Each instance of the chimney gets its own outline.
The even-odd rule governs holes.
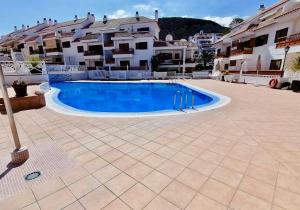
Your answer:
[[[53,25],[53,22],[51,18],[50,17],[48,22],[50,26]]]
[[[134,16],[136,16],[136,20],[139,21],[140,20],[139,13],[140,12],[136,11],[136,15]]]
[[[47,23],[47,19],[45,18],[43,18],[43,23]]]
[[[106,24],[108,20],[106,15],[104,15],[103,19],[103,23]]]
[[[25,30],[26,28],[24,24],[22,24],[22,30]]]
[[[14,26],[14,30],[16,33],[17,29],[17,26]]]
[[[39,19],[38,21],[37,19],[37,25],[41,24],[40,23]]]
[[[28,24],[27,27],[28,30],[30,28]]]
[[[259,8],[259,12],[261,12],[265,10],[265,5],[263,4],[261,4]]]
[[[77,21],[78,20],[78,16],[76,15],[75,14],[74,20]]]
[[[91,15],[91,13],[89,11],[87,14],[87,19],[89,19]]]
[[[54,25],[57,25],[57,20],[54,20]]]
[[[155,21],[158,21],[159,15],[158,14],[158,10],[155,10]]]

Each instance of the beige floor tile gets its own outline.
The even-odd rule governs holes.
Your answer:
[[[117,168],[112,165],[111,166],[110,164],[102,168],[94,173],[93,174],[93,175],[96,179],[102,183],[105,183],[110,180],[114,177],[121,173],[121,171]]]
[[[159,196],[158,196],[150,202],[144,209],[145,210],[179,210],[179,208],[174,205],[163,198]]]
[[[239,187],[239,189],[247,193],[264,200],[268,202],[272,202],[274,192],[275,188],[273,185],[267,184],[263,182],[261,182],[255,179],[248,177],[244,177]]]
[[[290,192],[280,188],[276,188],[274,200],[275,205],[277,205],[286,209],[291,210],[298,210],[300,207],[300,195],[295,193]]]
[[[101,156],[110,151],[114,149],[114,148],[108,145],[104,145],[106,144],[102,145],[92,150],[98,155]]]
[[[98,147],[103,145],[103,143],[102,142],[98,140],[94,140],[94,141],[89,142],[85,144],[85,148],[86,147],[90,150],[92,150]]]
[[[114,149],[102,155],[101,157],[105,160],[111,163],[112,162],[120,158],[125,154],[116,149]]]
[[[104,186],[100,186],[100,187],[89,193],[87,195],[80,199],[80,203],[83,205],[85,209],[89,210],[100,209],[106,206],[112,201],[116,198],[116,196]]]
[[[225,157],[221,164],[220,165],[226,168],[236,171],[240,173],[244,173],[247,169],[248,165],[246,162],[243,162],[239,160],[228,157]]]
[[[276,180],[276,173],[274,171],[268,170],[267,169],[256,166],[255,166],[251,164],[248,169],[247,171],[247,175],[258,180],[274,185]]]
[[[137,148],[137,146],[133,144],[129,143],[126,143],[122,145],[117,148],[119,150],[124,153],[126,153],[126,154],[131,152]]]
[[[145,158],[146,157],[151,154],[151,152],[146,150],[142,148],[138,148],[128,154],[130,156],[137,160],[141,160]]]
[[[169,185],[162,191],[160,195],[170,202],[174,204],[178,207],[182,209],[184,209],[189,203],[193,198],[196,192],[190,188],[187,187],[179,182],[175,181],[174,181]]]
[[[159,149],[153,152],[163,157],[168,159],[172,157],[172,156],[178,151],[165,146],[164,146]]]
[[[211,176],[213,178],[219,181],[229,185],[233,187],[237,187],[239,184],[241,180],[243,175],[237,172],[222,167],[218,167],[213,173]]]
[[[92,173],[100,169],[109,164],[108,162],[99,157],[97,158],[92,160],[84,164],[83,167],[90,173]]]
[[[142,185],[138,183],[123,194],[122,195],[120,198],[132,208],[138,210],[138,209],[142,209],[154,198],[156,194],[143,185]]]
[[[77,199],[78,199],[85,195],[89,192],[95,189],[101,185],[99,181],[97,181],[97,179],[90,175],[88,176],[83,178],[72,184],[68,186],[71,191]]]
[[[189,169],[185,169],[176,179],[180,182],[188,186],[197,191],[200,189],[200,188],[204,183],[207,179],[207,177],[193,170]]]
[[[300,194],[300,182],[298,178],[297,177],[286,174],[279,173],[278,175],[277,182],[277,186],[278,186],[286,190]]]
[[[85,210],[83,206],[77,201],[73,203],[63,209],[64,210]]]
[[[203,148],[201,149],[198,147],[191,145],[189,145],[185,147],[180,151],[188,155],[190,155],[194,157],[198,157],[203,151],[204,150]]]
[[[142,146],[143,148],[152,152],[156,152],[157,151],[164,146],[161,146],[163,145],[154,142],[150,142]]]
[[[182,152],[179,152],[171,158],[170,159],[175,162],[185,166],[188,166],[195,158],[192,156],[186,154]]]
[[[180,150],[184,148],[186,145],[186,144],[178,140],[172,140],[174,141],[169,141],[171,142],[167,143],[168,147],[172,148],[176,150]]]
[[[142,162],[143,162],[149,166],[153,168],[155,168],[162,164],[165,160],[166,162],[166,159],[159,156],[155,154],[150,154],[150,155],[143,159]]]
[[[39,200],[50,194],[51,194],[65,187],[65,184],[61,181],[62,180],[58,178],[56,179],[51,179],[44,183],[33,185],[31,188],[37,200]]]
[[[169,176],[170,177],[174,178],[180,174],[184,169],[185,167],[179,164],[172,161],[167,160],[167,161],[162,164],[162,165],[157,168],[157,170],[164,174]]]
[[[132,166],[137,163],[137,161],[129,156],[127,155],[125,155],[123,156],[117,160],[112,163],[113,165],[122,171],[124,171],[131,167]]]
[[[271,208],[271,204],[265,201],[250,195],[241,191],[237,191],[230,205],[231,208],[237,210],[248,210],[252,209],[259,210],[270,210]]]
[[[136,182],[135,180],[124,173],[122,173],[120,174],[109,181],[104,185],[109,189],[115,194],[118,196],[119,196],[130,188],[134,185],[136,184]]]
[[[215,165],[214,163],[199,159],[195,159],[188,167],[189,168],[197,171],[207,176],[210,176],[212,173],[217,167],[216,163]]]
[[[146,186],[152,190],[157,193],[161,192],[172,180],[172,179],[165,175],[157,171],[154,171],[152,172],[144,178],[141,182]]]
[[[21,209],[22,210],[40,210],[38,203],[35,203],[31,204]]]
[[[25,190],[13,196],[0,200],[0,209],[9,209],[16,210],[29,205],[35,202],[36,202],[34,195],[31,190]]]
[[[202,194],[225,205],[228,205],[230,202],[233,196],[235,191],[234,188],[230,187],[229,186],[217,181],[213,180],[214,179],[209,179],[202,187],[200,190],[201,194]]]
[[[223,160],[224,156],[225,155],[221,155],[213,152],[207,151],[203,152],[199,157],[199,158],[213,163],[218,164]]]
[[[125,171],[126,173],[138,181],[140,181],[152,171],[152,170],[154,170],[143,163],[139,162],[137,163]]]
[[[61,209],[67,206],[76,201],[76,199],[72,194],[70,190],[66,188],[64,188],[46,197],[39,201],[38,202],[41,209],[42,210],[54,210]]]
[[[226,206],[224,206],[215,201],[208,198],[200,194],[197,194],[193,200],[191,202],[186,209],[187,210],[225,210],[227,209]]]
[[[75,182],[83,177],[87,176],[88,174],[87,170],[82,167],[78,167],[74,168],[70,169],[71,170],[61,176],[62,179],[66,185],[69,185]]]
[[[103,208],[103,210],[130,210],[131,208],[124,203],[124,202],[117,198],[118,199],[116,199],[110,203],[110,204]]]

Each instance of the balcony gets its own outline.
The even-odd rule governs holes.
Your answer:
[[[130,49],[117,49],[113,50],[113,58],[132,58],[134,53],[134,49],[132,48],[128,48]]]
[[[45,49],[45,51],[48,57],[49,56],[62,55],[62,48],[47,48],[49,49]]]
[[[105,63],[109,65],[111,64],[115,64],[115,59],[111,58],[107,59],[106,58]]]
[[[230,54],[223,52],[218,53],[216,54],[216,58],[229,58],[230,56]]]
[[[103,54],[101,51],[85,51],[84,53],[84,57],[87,59],[98,59],[102,58]]]
[[[231,56],[246,55],[253,54],[253,48],[243,48],[245,49],[240,49],[232,50],[231,52]]]
[[[44,51],[42,50],[37,49],[35,50],[30,51],[30,53],[28,54],[33,55],[44,55]]]
[[[111,41],[104,41],[104,47],[114,47],[114,42],[110,40]]]
[[[295,34],[285,38],[280,39],[276,46],[276,48],[284,48],[288,46],[291,46],[300,45],[300,33],[296,34]]]

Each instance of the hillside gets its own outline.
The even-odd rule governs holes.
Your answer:
[[[198,19],[192,18],[170,17],[166,18],[160,18],[158,22],[161,29],[160,34],[160,39],[164,40],[167,34],[169,34],[173,35],[173,38],[177,40],[180,39],[186,39],[190,36],[193,35],[201,30],[205,32],[209,32],[222,33],[226,28],[212,21],[208,20]]]

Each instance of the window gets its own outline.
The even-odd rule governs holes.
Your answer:
[[[282,60],[280,59],[276,60],[271,60],[270,66],[270,70],[280,70],[281,68],[281,66]]]
[[[265,35],[261,35],[263,36],[256,37],[255,42],[255,47],[263,46],[263,45],[267,44],[268,40],[268,35],[267,34]]]
[[[288,28],[286,28],[276,31],[275,40],[274,42],[277,43],[283,40],[287,37],[288,32]]]
[[[85,62],[79,62],[79,65],[85,66]]]
[[[146,42],[138,42],[140,43],[136,43],[136,49],[143,50],[149,49],[148,48],[148,43]]]
[[[230,62],[230,66],[236,66],[236,60],[231,60]]]
[[[130,66],[130,61],[120,61],[120,65],[121,67],[125,67]]]
[[[62,58],[58,57],[56,58],[55,59],[55,63],[62,63]]]
[[[224,65],[224,70],[228,70],[229,69],[229,65],[227,64]]]
[[[82,46],[77,46],[77,49],[78,53],[83,53],[84,51],[84,47]]]
[[[67,42],[62,42],[62,47],[65,48],[70,48],[71,46],[70,45],[70,41],[65,41]]]
[[[33,52],[33,47],[30,46],[29,48],[29,52]]]
[[[143,28],[138,28],[137,31],[140,32],[149,32],[150,30],[150,28],[148,27],[141,27]]]
[[[103,66],[103,62],[101,61],[95,61],[95,67],[102,67]]]
[[[140,66],[145,67],[148,65],[148,61],[146,60],[140,60]]]
[[[180,59],[180,54],[179,53],[175,53],[175,59]]]

